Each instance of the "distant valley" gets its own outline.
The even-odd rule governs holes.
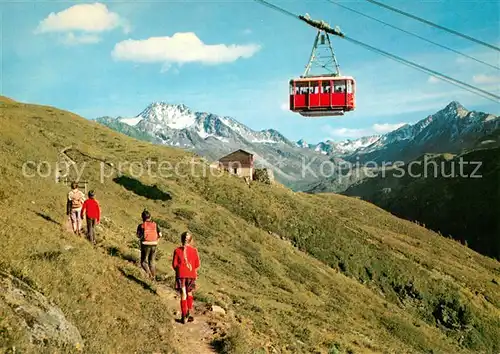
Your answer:
[[[375,204],[399,217],[418,222],[446,236],[450,236],[478,252],[500,260],[500,182],[500,147],[480,149],[457,155],[447,154],[427,154],[397,169],[388,169],[372,178],[366,178],[351,186],[341,194],[351,196],[356,196]]]

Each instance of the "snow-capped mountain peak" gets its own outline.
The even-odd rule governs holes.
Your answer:
[[[144,118],[140,116],[135,116],[137,117],[130,118],[126,118],[120,117],[118,120],[121,122],[126,124],[130,126],[135,126]]]
[[[352,140],[351,139],[347,139],[337,144],[337,148],[345,153],[349,152],[353,152],[371,145],[380,139],[381,135],[370,135],[372,136],[367,136]]]
[[[146,121],[150,124],[154,124],[173,129],[183,129],[192,126],[195,122],[196,116],[188,107],[183,104],[171,104],[162,101],[160,102],[154,102],[149,105],[138,115],[132,118],[119,118],[119,121],[131,126],[137,126],[142,122]]]
[[[152,123],[159,123],[173,129],[184,129],[190,127],[195,124],[196,116],[188,107],[183,104],[169,104],[165,102],[155,102],[151,104],[142,112],[138,116]]]
[[[259,132],[258,133],[258,134],[253,141],[253,142],[262,143],[283,143],[287,144],[292,145],[290,141],[275,129],[267,129]]]
[[[451,101],[446,107],[435,114],[436,115],[444,115],[448,117],[457,117],[457,116],[461,118],[465,117],[469,112],[466,108],[456,101]]]
[[[332,155],[342,155],[351,154],[359,150],[369,146],[375,143],[380,139],[380,135],[373,135],[354,139],[347,139],[338,142],[327,140],[325,142],[321,142],[315,145],[314,150],[323,154]]]
[[[229,138],[236,139],[243,139],[251,143],[269,143],[273,144],[280,143],[291,144],[287,139],[276,130],[270,129],[259,131],[255,131],[240,123],[231,117],[221,116],[209,113],[201,112],[193,112],[190,108],[183,104],[172,104],[162,101],[160,102],[154,102],[149,105],[139,114],[133,118],[119,118],[119,121],[128,125],[136,127],[141,130],[150,134],[159,136],[161,140],[167,144],[179,146],[178,138],[173,139],[169,136],[181,134],[184,140],[191,140],[193,132],[202,139],[214,138],[227,143]],[[186,142],[180,144],[186,147]],[[191,138],[187,137],[190,133]]]
[[[301,139],[296,142],[296,146],[303,148],[309,148],[309,144],[303,139]]]

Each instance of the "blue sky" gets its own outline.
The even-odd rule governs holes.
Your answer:
[[[294,141],[304,137],[311,144],[327,138],[338,140],[387,131],[403,123],[413,123],[442,108],[454,99],[469,108],[499,114],[500,105],[391,60],[338,38],[331,38],[342,73],[357,78],[357,110],[342,117],[311,119],[289,112],[286,105],[289,79],[301,75],[307,62],[316,30],[307,25],[252,1],[198,1],[142,1],[89,3],[83,7],[72,7],[83,2],[42,1],[2,3],[2,63],[1,90],[2,94],[24,102],[52,105],[91,118],[105,115],[136,116],[152,101],[186,104],[194,110],[231,116],[254,129],[275,128]],[[338,26],[351,37],[492,92],[500,94],[500,72],[346,10],[326,1],[273,1],[272,2],[297,14],[309,13],[312,18],[325,20],[332,26]],[[500,45],[499,6],[497,1],[474,1],[448,0],[427,2],[385,0],[387,4],[493,44]],[[384,9],[362,0],[338,2],[352,8],[500,67],[500,53]]]

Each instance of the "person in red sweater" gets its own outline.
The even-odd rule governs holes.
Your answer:
[[[100,223],[100,217],[101,213],[100,206],[98,202],[95,198],[95,193],[92,189],[88,194],[89,199],[85,200],[82,207],[81,214],[81,218],[83,219],[86,213],[87,231],[87,236],[89,240],[95,245],[96,244],[95,237],[95,225]]]
[[[182,245],[174,250],[172,263],[172,267],[176,273],[176,290],[181,293],[181,301],[180,301],[182,317],[181,319],[182,323],[191,322],[194,320],[192,316],[193,302],[193,292],[196,288],[197,271],[200,266],[200,261],[197,249],[192,245],[193,237],[190,232],[186,231],[181,236],[181,241]]]

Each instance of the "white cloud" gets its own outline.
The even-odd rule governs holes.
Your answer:
[[[284,111],[288,111],[290,107],[290,106],[288,102],[284,102],[280,105],[280,109]]]
[[[34,33],[62,32],[78,30],[88,32],[99,32],[108,31],[122,26],[125,33],[129,32],[130,28],[127,22],[117,14],[109,11],[105,4],[97,3],[92,4],[78,4],[56,13],[52,12],[44,19],[40,22]]]
[[[428,83],[435,84],[442,82],[443,81],[434,76],[429,76],[428,80],[427,81]]]
[[[496,84],[500,83],[500,76],[493,75],[489,75],[480,74],[472,76],[473,82],[477,84]]]
[[[216,64],[233,62],[240,58],[248,58],[252,56],[261,49],[259,45],[251,44],[245,45],[205,44],[192,32],[176,33],[170,37],[166,36],[162,37],[152,37],[142,40],[136,40],[130,39],[122,41],[116,44],[112,52],[112,56],[117,60],[151,63],[159,62],[162,63],[183,63],[198,62],[206,64]]]
[[[372,127],[373,131],[378,134],[384,134],[395,130],[403,126],[408,123],[397,123],[393,124],[389,123],[386,123],[382,124],[374,124]]]
[[[248,35],[252,34],[254,32],[250,29],[245,29],[243,32],[243,34]]]
[[[68,45],[85,44],[92,44],[97,43],[101,41],[101,38],[97,35],[89,34],[75,35],[74,33],[70,32],[66,34],[66,35],[62,40],[63,43]]]

